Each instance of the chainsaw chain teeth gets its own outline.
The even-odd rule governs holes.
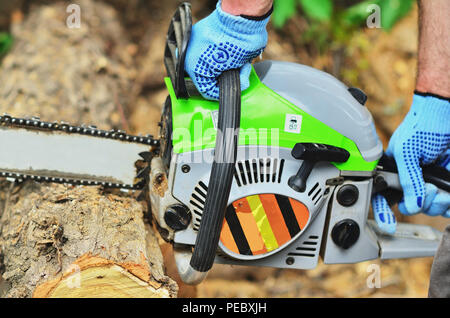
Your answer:
[[[37,117],[33,117],[30,119],[13,117],[7,114],[2,115],[4,116],[0,116],[0,125],[5,125],[28,128],[41,129],[52,131],[62,131],[68,133],[72,133],[86,135],[111,139],[115,139],[158,147],[159,145],[159,140],[152,137],[152,135],[140,136],[129,135],[121,130],[101,130],[94,126],[88,126],[84,125],[80,126],[74,126],[64,122],[46,122],[42,121]]]
[[[44,182],[75,185],[90,186],[102,186],[106,188],[116,188],[130,190],[142,190],[145,186],[145,182],[140,182],[134,185],[130,185],[113,183],[95,181],[85,180],[78,180],[70,179],[55,177],[49,177],[30,175],[21,174],[5,172],[0,172],[0,177],[5,178],[11,178],[15,180],[20,183],[25,181],[30,180],[42,183]]]
[[[31,119],[14,117],[4,113],[0,118],[0,126],[7,126],[22,127],[28,129],[36,129],[50,131],[62,131],[66,133],[78,134],[110,139],[120,140],[133,143],[137,143],[152,146],[152,150],[147,154],[144,153],[140,156],[149,164],[148,159],[158,152],[160,145],[160,141],[151,135],[141,136],[128,135],[123,130],[103,130],[99,129],[95,126],[85,126],[87,125],[77,126],[71,125],[65,122],[47,122],[41,121],[39,117],[32,117]],[[133,185],[121,184],[88,180],[78,180],[65,178],[29,175],[6,172],[0,172],[0,177],[14,179],[19,182],[27,180],[32,180],[38,182],[47,182],[65,184],[89,186],[102,186],[108,188],[117,188],[129,190],[142,190],[146,184],[145,179]]]

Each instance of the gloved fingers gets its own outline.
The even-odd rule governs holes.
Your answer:
[[[240,80],[241,90],[243,91],[247,89],[250,85],[250,81],[249,79],[251,71],[251,64],[249,63],[245,63],[240,70]]]
[[[199,75],[195,76],[196,81],[195,85],[199,88],[199,92],[200,92],[204,98],[217,100],[217,98],[219,95],[219,87],[218,78],[211,77]],[[250,63],[246,63],[240,70],[240,85],[242,91],[246,89],[251,85],[249,79],[252,67]]]
[[[422,169],[419,163],[419,159],[413,155],[403,151],[399,152],[395,151],[394,156],[396,161],[400,183],[402,187],[404,195],[404,205],[409,215],[420,213],[423,209],[425,198],[425,183],[423,178]]]
[[[450,218],[450,210],[449,208],[446,212],[446,213],[443,214],[443,217]]]
[[[219,93],[219,88],[218,79],[214,77],[202,75],[197,74],[196,76],[192,77],[199,91],[203,97],[208,99],[217,100]],[[240,70],[240,85],[242,91],[246,89],[250,86],[250,81],[249,79],[252,68],[251,63],[246,63]]]
[[[387,148],[385,152],[386,155],[395,159],[397,165],[398,173],[401,185],[404,193],[404,197],[402,199],[398,204],[399,209],[402,214],[407,215],[412,215],[416,214],[421,210],[416,208],[417,204],[416,192],[414,191],[414,187],[415,183],[413,177],[409,174],[409,170],[406,166],[405,158],[401,152],[396,151],[399,145],[401,146],[403,144],[399,141],[402,139],[400,135],[401,131],[400,129],[395,131],[390,140]],[[415,176],[420,178],[422,175],[420,165],[419,168],[419,173],[415,174]],[[405,197],[407,197],[408,205],[406,205],[405,201]],[[416,204],[412,204],[410,202],[416,202]],[[414,167],[417,165],[413,165]],[[420,180],[418,183],[420,184]]]
[[[426,189],[425,200],[423,208],[423,213],[430,216],[437,216],[441,215],[445,217],[450,217],[449,209],[450,207],[450,195],[446,192],[440,191],[437,187],[432,184],[426,183],[425,187]],[[404,201],[401,201],[398,205],[399,211],[403,214],[408,215],[412,215],[406,208]]]
[[[396,230],[397,222],[394,214],[390,208],[386,200],[383,195],[378,194],[372,195],[372,207],[374,215],[375,220],[377,225],[382,232],[389,234],[394,234]]]
[[[441,215],[445,217],[450,217],[448,214],[450,206],[450,194],[446,192],[440,191],[438,191],[438,192],[432,201],[432,202],[428,208],[424,210],[424,213],[430,216],[437,216]]]
[[[430,183],[426,183],[425,186],[425,198],[423,206],[423,211],[424,211],[430,208],[438,192],[438,188],[432,184]],[[411,213],[407,208],[405,204],[405,199],[403,198],[398,204],[399,211],[403,214],[406,215],[413,215],[417,213]],[[441,212],[442,214],[442,209]]]
[[[398,204],[398,208],[401,214],[402,213],[404,215],[410,216],[416,214],[414,213],[410,213],[407,209],[405,205],[404,199],[402,199]]]
[[[219,92],[218,81],[215,77],[199,75],[194,76],[196,77],[191,77],[198,90],[203,97],[210,100],[218,100]]]
[[[425,186],[425,199],[423,207],[423,211],[425,211],[429,209],[432,205],[438,193],[438,188],[434,185],[430,183],[426,183]],[[443,210],[442,209],[440,214],[442,214]]]

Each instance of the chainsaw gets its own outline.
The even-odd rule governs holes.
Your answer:
[[[165,79],[168,95],[162,111],[159,139],[149,136],[134,136],[118,130],[107,131],[91,126],[75,126],[62,122],[46,122],[36,118],[16,118],[6,114],[0,117],[0,176],[18,182],[27,180],[122,189],[128,191],[141,190],[147,187],[153,218],[162,237],[173,245],[176,265],[182,280],[190,285],[202,282],[214,263],[300,269],[316,268],[320,256],[325,264],[355,263],[378,258],[385,259],[434,256],[442,234],[430,226],[399,223],[395,235],[383,234],[369,215],[371,195],[382,192],[393,205],[402,197],[395,161],[383,155],[382,143],[376,133],[372,116],[365,106],[367,96],[360,89],[348,87],[331,75],[307,66],[293,63],[266,60],[253,64],[249,88],[241,92],[238,70],[225,71],[219,78],[219,102],[203,99],[184,71],[185,58],[192,27],[191,9],[189,3],[182,3],[170,22],[164,54],[164,62],[168,75]],[[432,165],[423,167],[425,181],[435,184],[440,190],[450,192],[450,173],[444,168]]]

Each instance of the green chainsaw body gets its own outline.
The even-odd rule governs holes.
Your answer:
[[[334,163],[338,169],[348,171],[373,171],[376,167],[378,160],[367,161],[362,156],[355,142],[303,110],[301,105],[295,105],[272,90],[261,82],[253,67],[250,78],[250,87],[242,92],[242,100],[241,123],[239,135],[239,145],[267,146],[280,147],[292,149],[296,143],[309,142],[327,144],[345,149],[350,153],[349,160],[343,163]],[[171,98],[174,133],[172,140],[174,153],[183,153],[215,147],[216,128],[214,126],[214,114],[217,113],[219,107],[218,102],[206,100],[201,97],[192,97],[188,99],[177,99],[170,79],[166,77],[165,82]],[[292,115],[300,116],[301,120],[299,132],[285,131],[286,118]]]
[[[150,174],[152,212],[163,238],[173,244],[176,266],[184,283],[197,284],[203,280],[213,263],[300,269],[311,269],[317,266],[320,256],[325,264],[355,263],[378,258],[384,259],[431,256],[435,253],[441,234],[430,227],[398,223],[396,235],[386,236],[379,231],[374,221],[368,219],[372,194],[379,185],[374,181],[387,179],[386,185],[400,189],[397,174],[381,171],[383,146],[376,132],[372,116],[365,106],[367,98],[361,90],[349,87],[331,75],[311,67],[295,63],[276,61],[262,61],[254,64],[250,76],[250,87],[241,92],[238,69],[227,71],[219,77],[220,101],[211,101],[201,97],[184,70],[184,60],[189,41],[191,24],[190,7],[185,2],[176,13],[169,28],[165,54],[165,62],[168,76],[165,80],[169,95],[164,106],[161,121],[161,143],[160,156],[152,158]],[[226,162],[220,160],[227,151],[231,160]],[[226,136],[230,128],[233,135]]]

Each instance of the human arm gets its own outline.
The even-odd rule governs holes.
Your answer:
[[[450,194],[440,191],[435,186],[425,183],[423,179],[421,165],[436,163],[440,157],[448,157],[442,161],[449,170],[448,162],[450,141],[450,75],[449,71],[450,55],[450,21],[447,16],[450,11],[450,0],[420,0],[419,5],[419,39],[417,73],[416,87],[412,105],[404,120],[394,133],[390,141],[386,154],[395,158],[398,167],[400,180],[404,193],[404,200],[399,205],[399,210],[404,214],[411,215],[421,212],[432,216],[441,215],[450,218]],[[391,233],[395,232],[396,221],[384,197],[380,195],[375,195],[372,200],[374,215],[378,225],[386,232]]]
[[[419,33],[418,64],[416,90],[423,93],[434,94],[446,98],[450,98],[450,19],[448,18],[450,13],[450,1],[446,0],[421,0],[419,3]]]

